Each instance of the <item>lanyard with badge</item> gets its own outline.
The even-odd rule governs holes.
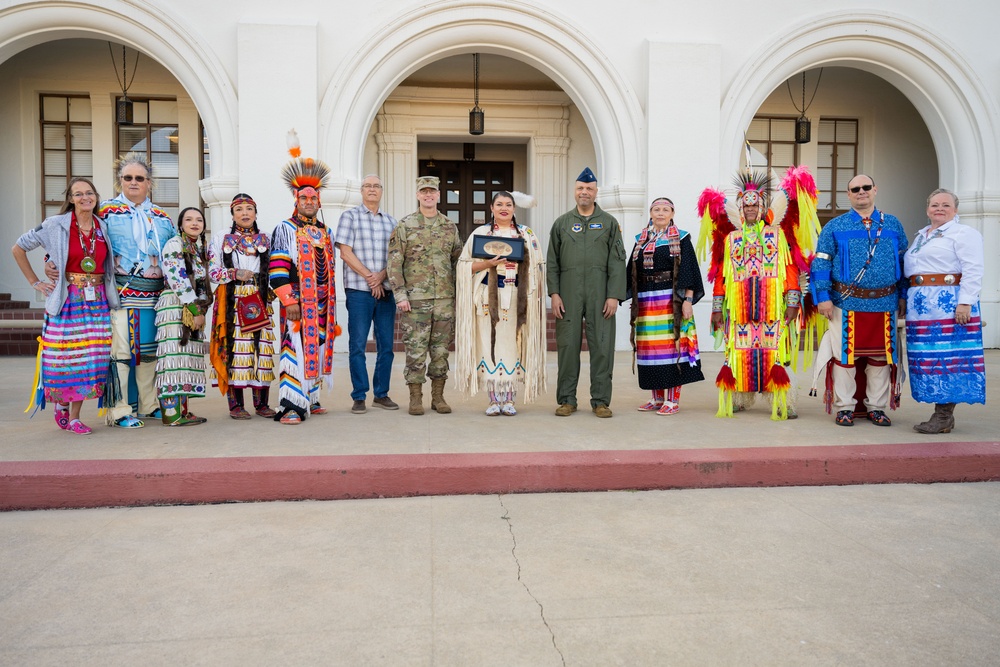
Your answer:
[[[86,301],[93,301],[97,300],[96,290],[90,280],[97,267],[95,256],[98,228],[96,224],[91,228],[89,243],[89,249],[85,239],[84,235],[77,222],[78,239],[84,256],[80,262],[81,269],[86,273],[88,277],[84,290],[84,296]]]

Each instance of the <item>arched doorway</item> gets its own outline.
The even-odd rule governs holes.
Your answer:
[[[191,34],[183,29],[184,22],[163,7],[152,8],[118,0],[109,0],[97,7],[80,4],[49,5],[42,3],[15,6],[0,11],[0,66],[23,51],[39,45],[69,40],[92,40],[122,44],[152,60],[180,86],[193,110],[200,117],[211,152],[211,174],[196,184],[205,203],[217,214],[229,212],[218,207],[220,201],[227,203],[236,190],[238,179],[238,113],[236,96],[229,78],[218,58]],[[17,153],[23,153],[21,163],[35,164],[30,138],[37,134],[36,124],[27,131],[21,131],[24,141],[16,146]],[[58,87],[74,94],[90,94],[88,84],[96,77],[88,73]],[[110,133],[103,124],[95,141],[110,142]],[[113,78],[109,61],[99,71]],[[110,181],[97,184],[102,191],[111,192]],[[15,174],[17,182],[24,182],[24,174]],[[15,102],[20,107],[25,103],[22,97]],[[97,179],[110,177],[97,172]]]
[[[925,28],[890,14],[853,14],[848,18],[838,13],[809,18],[780,41],[751,55],[723,94],[720,166],[737,164],[744,142],[744,132],[763,103],[787,79],[800,72],[820,67],[843,67],[866,72],[881,79],[905,97],[922,120],[933,144],[938,170],[936,185],[956,190],[961,200],[962,221],[982,231],[986,245],[986,257],[1000,256],[1000,213],[994,205],[995,183],[1000,182],[1000,130],[995,123],[1000,114],[972,68],[957,53],[932,40]],[[983,319],[995,321],[1000,315],[1000,267],[987,264],[982,302]],[[906,222],[912,229],[920,225],[926,192],[907,192],[904,196],[919,203],[917,220]],[[990,327],[984,330],[984,343],[989,347],[1000,347],[1000,330]],[[893,187],[902,193],[906,185],[900,183]],[[895,169],[891,164],[884,169],[887,175]],[[859,33],[859,25],[867,26],[864,33]]]
[[[595,167],[601,183],[599,202],[626,226],[639,224],[645,191],[644,182],[643,114],[638,101],[627,82],[592,45],[551,16],[525,3],[489,2],[487,10],[473,17],[461,7],[449,5],[429,9],[425,7],[398,16],[375,32],[324,93],[320,111],[320,143],[325,154],[335,161],[334,199],[347,204],[354,197],[351,181],[362,176],[367,138],[386,101],[406,78],[433,62],[462,54],[481,53],[505,57],[524,63],[556,83],[565,101],[551,100],[556,105],[567,103],[574,105],[593,142]],[[534,168],[526,187],[539,198],[539,210],[534,214],[536,231],[544,233],[557,214],[569,207],[572,179],[583,164],[561,166],[560,156],[570,149],[566,137],[556,130],[531,139],[537,160],[549,161]],[[412,135],[378,127],[403,161],[401,190],[392,194],[400,200],[412,200],[412,184],[417,165],[414,148],[406,145]],[[472,88],[467,96],[455,102],[466,109],[457,118],[466,128]],[[544,119],[557,126],[567,120],[558,115]]]

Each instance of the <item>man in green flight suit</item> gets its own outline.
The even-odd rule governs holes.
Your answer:
[[[404,375],[410,394],[409,415],[423,415],[422,386],[427,376],[431,378],[432,388],[431,408],[441,414],[451,413],[451,409],[442,396],[448,372],[448,349],[454,338],[455,308],[455,267],[463,247],[456,224],[437,210],[440,195],[438,178],[425,176],[417,179],[417,195],[419,210],[401,219],[390,237],[388,248],[387,276],[395,299],[406,356]],[[429,353],[430,362],[424,367]]]
[[[596,416],[603,418],[613,417],[610,406],[615,345],[615,314],[620,302],[626,298],[626,254],[618,221],[596,204],[597,179],[588,166],[577,179],[574,196],[576,208],[560,216],[551,228],[547,260],[548,268],[547,285],[555,318],[558,359],[557,399],[560,404],[554,414],[567,417],[577,410],[576,392],[579,378],[582,337],[582,322],[586,321],[586,336],[590,355],[591,407]]]

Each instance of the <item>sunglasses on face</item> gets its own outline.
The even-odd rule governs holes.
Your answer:
[[[863,191],[867,192],[873,189],[873,184],[867,184],[865,185],[849,188],[850,192],[856,194],[863,190]]]
[[[124,175],[121,177],[123,181],[130,182],[135,181],[138,183],[142,183],[147,180],[145,176],[139,175],[135,176],[129,175]]]

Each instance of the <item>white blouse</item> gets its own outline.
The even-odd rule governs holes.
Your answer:
[[[922,274],[961,274],[958,303],[972,305],[979,301],[984,270],[984,248],[982,235],[976,230],[959,222],[957,217],[932,232],[930,224],[919,231],[904,256],[904,272],[907,277]]]

